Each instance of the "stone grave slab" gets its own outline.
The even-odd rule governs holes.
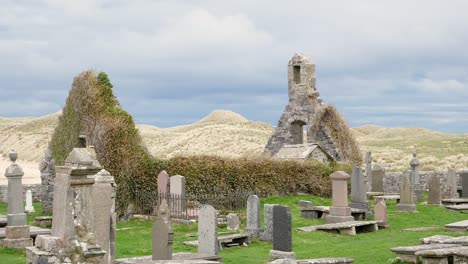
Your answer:
[[[443,264],[450,263],[449,260],[453,259],[454,255],[460,252],[468,251],[468,247],[458,246],[459,247],[444,248],[436,249],[420,250],[414,253],[417,257],[421,257],[422,261],[422,263],[439,264]],[[460,262],[455,262],[458,263]]]
[[[427,226],[429,227],[424,227],[410,228],[402,229],[402,231],[418,232],[429,231],[439,229],[439,226]]]
[[[373,196],[374,200],[379,200],[377,199],[386,200],[384,201],[389,200],[396,200],[397,203],[399,203],[400,199],[400,195],[396,194],[391,194],[393,195],[383,195]]]
[[[329,214],[330,208],[329,206],[313,206],[310,208],[305,208],[301,209],[301,217],[306,218],[320,218],[325,219],[325,217]],[[366,209],[351,208],[351,214],[354,218],[356,220],[361,220],[365,219],[365,218],[367,211]]]
[[[157,264],[161,263],[182,264],[222,264],[222,259],[218,256],[196,253],[189,253],[181,252],[179,253],[174,253],[172,256],[172,260],[152,260],[152,256],[136,257],[133,258],[119,259],[115,261],[115,264]]]
[[[249,243],[249,236],[246,234],[233,234],[235,235],[222,236],[218,237],[219,244],[221,249],[224,247],[242,246]],[[195,241],[188,241],[182,243],[185,245],[194,246],[198,246],[198,240],[193,240]]]
[[[344,235],[355,235],[358,233],[364,233],[376,231],[378,230],[378,226],[376,221],[346,221],[348,222],[334,223],[321,225],[313,226],[298,228],[299,231],[309,232],[318,230],[327,232],[343,234]]]
[[[461,221],[445,225],[446,231],[461,232],[466,232],[468,228],[468,220],[465,220]]]
[[[354,262],[354,259],[350,258],[321,258],[317,259],[309,259],[297,260],[296,264],[350,264]]]
[[[374,196],[383,196],[384,194],[384,192],[367,192],[366,194],[368,199],[373,199]]]
[[[457,211],[464,211],[468,210],[468,204],[457,204],[455,205],[445,205],[444,207],[448,209],[448,210]]]
[[[440,244],[456,244],[461,245],[468,246],[468,236],[464,236],[456,237],[441,235],[433,235],[435,236],[428,237],[421,239],[421,243],[426,244],[435,244],[439,243]]]
[[[416,255],[416,251],[433,250],[437,249],[448,248],[459,247],[459,245],[451,244],[421,244],[423,245],[409,246],[396,247],[389,249],[397,255],[397,257],[404,261],[412,263],[418,263],[420,257]]]
[[[452,198],[448,199],[442,199],[441,202],[444,205],[453,205],[464,204],[468,204],[468,198]]]

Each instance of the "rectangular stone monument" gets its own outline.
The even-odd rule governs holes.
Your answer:
[[[432,205],[440,205],[441,195],[441,188],[439,176],[438,178],[436,174],[434,174],[430,179],[428,185],[429,192],[428,195],[428,199],[427,204]]]
[[[369,205],[367,198],[367,185],[361,168],[357,167],[353,167],[353,172],[351,178],[351,202],[349,206],[352,208],[364,209],[364,210],[368,211],[370,210]]]
[[[324,218],[329,223],[336,223],[350,221],[355,220],[351,214],[351,209],[348,205],[348,200],[347,181],[351,176],[345,172],[341,171],[333,172],[330,177],[332,181],[332,206],[330,209],[329,215]]]
[[[457,178],[456,171],[453,169],[449,169],[447,173],[447,184],[449,185],[450,191],[450,199],[456,198],[460,198],[459,197],[457,190]]]
[[[462,197],[467,198],[468,198],[468,169],[463,169],[465,170],[461,171],[460,175],[462,183]]]
[[[152,234],[153,240],[152,247],[152,260],[171,260],[172,258],[173,232],[169,221],[161,216],[158,216],[152,228]]]
[[[372,192],[385,192],[384,189],[384,183],[385,171],[381,166],[377,165],[373,167],[372,172]]]
[[[273,230],[272,234],[273,244],[273,250],[270,251],[270,259],[276,259],[280,258],[295,259],[295,255],[292,251],[292,225],[290,208],[286,206],[279,205],[275,205],[272,207],[273,217]]]
[[[201,205],[199,214],[198,225],[198,253],[202,253],[212,255],[218,255],[218,244],[217,223],[216,210],[210,205]]]
[[[410,177],[411,171],[407,171],[403,173],[403,175],[402,180],[400,184],[400,202],[397,206],[397,210],[403,212],[414,212],[416,211],[416,207],[414,203],[414,199],[413,188],[410,181]]]
[[[376,202],[374,210],[375,212],[375,220],[377,223],[379,228],[388,228],[389,226],[387,223],[387,207],[384,199],[377,199]]]
[[[272,241],[273,229],[273,209],[276,204],[264,204],[264,230],[260,236],[260,240],[265,241]]]
[[[263,230],[261,229],[260,214],[260,200],[258,196],[256,195],[251,195],[248,197],[247,204],[247,222],[246,233],[252,236],[258,237]]]
[[[231,231],[235,231],[239,230],[240,222],[240,220],[239,215],[233,213],[229,213],[226,217],[227,221],[227,229]]]
[[[161,196],[165,198],[166,194],[169,193],[170,189],[170,183],[169,176],[165,170],[164,170],[160,172],[157,178],[157,186],[158,194]]]
[[[171,213],[172,217],[179,218],[184,218],[186,211],[186,202],[185,181],[185,177],[180,175],[174,175],[176,176],[171,176],[169,181],[171,197],[172,197],[170,206],[171,210]]]

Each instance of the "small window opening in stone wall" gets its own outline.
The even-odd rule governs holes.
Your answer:
[[[304,142],[304,126],[306,126],[307,127],[305,122],[301,121],[295,121],[291,123],[291,140],[290,144],[303,144]]]
[[[297,84],[301,83],[301,77],[300,70],[300,66],[293,66],[293,72],[294,80],[295,84]]]
[[[303,128],[303,142],[304,144],[309,143],[308,140],[308,131],[309,127],[308,125],[304,125]]]

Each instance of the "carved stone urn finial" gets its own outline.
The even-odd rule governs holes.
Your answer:
[[[9,157],[12,162],[15,163],[15,160],[16,162],[18,156],[17,152],[13,149],[9,152]]]

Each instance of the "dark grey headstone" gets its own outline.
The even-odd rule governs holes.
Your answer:
[[[385,175],[385,170],[381,167],[377,165],[372,169],[372,180],[371,178],[372,184],[372,192],[384,192],[384,186],[383,182]]]
[[[273,250],[283,251],[290,252],[292,251],[292,227],[290,207],[279,205],[275,205],[273,208]]]
[[[468,197],[468,170],[467,172],[463,171],[460,175],[462,182],[462,197]]]
[[[432,204],[439,205],[440,203],[441,196],[440,191],[440,180],[436,174],[434,174],[430,179],[428,184],[429,188],[428,199],[427,204]]]

